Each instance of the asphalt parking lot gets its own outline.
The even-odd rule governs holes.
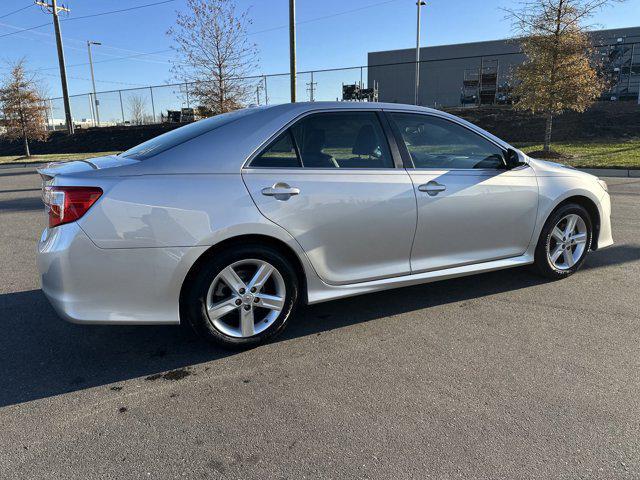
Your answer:
[[[639,478],[640,467],[640,179],[609,179],[613,200],[614,246],[591,254],[581,272],[562,282],[547,282],[519,269],[407,288],[304,308],[279,342],[236,354],[208,346],[179,327],[79,326],[59,320],[40,291],[35,262],[35,245],[44,224],[38,178],[31,169],[0,170],[0,430],[0,478],[235,478],[240,479],[301,478]]]

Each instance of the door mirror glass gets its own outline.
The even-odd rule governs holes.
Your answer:
[[[505,153],[505,162],[508,169],[512,169],[522,165],[524,165],[524,163],[520,157],[520,156],[516,150],[509,148]]]

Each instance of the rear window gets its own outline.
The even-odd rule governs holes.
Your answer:
[[[149,158],[203,134],[230,123],[240,118],[256,112],[257,109],[253,109],[247,108],[219,115],[195,122],[160,135],[138,145],[120,154],[120,156],[137,160],[144,160]]]

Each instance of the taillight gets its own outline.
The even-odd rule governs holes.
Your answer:
[[[43,193],[43,200],[49,216],[49,227],[53,227],[75,221],[82,217],[103,193],[102,189],[97,187],[56,186],[52,187],[45,187]]]

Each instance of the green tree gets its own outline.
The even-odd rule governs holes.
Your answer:
[[[530,0],[521,2],[519,10],[508,10],[527,60],[515,70],[516,84],[514,88],[515,108],[545,115],[546,123],[544,142],[544,151],[549,153],[552,134],[553,117],[567,110],[582,112],[596,100],[604,89],[604,81],[598,75],[586,22],[594,13],[606,5],[619,0]]]

